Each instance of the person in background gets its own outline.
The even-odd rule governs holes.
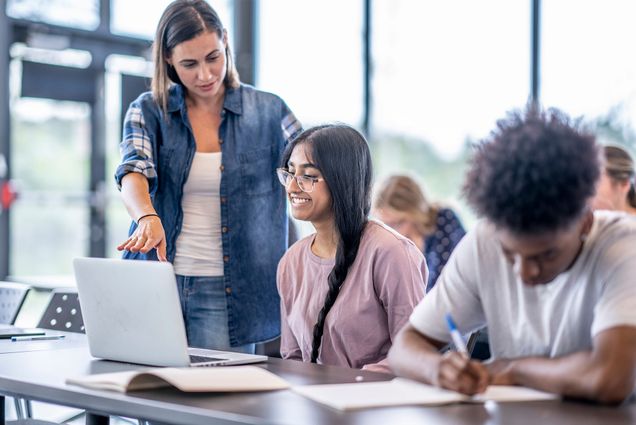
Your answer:
[[[177,0],[168,5],[161,18],[155,36],[153,53],[155,69],[152,81],[152,91],[140,95],[130,106],[126,114],[121,145],[122,160],[115,177],[126,207],[133,220],[128,238],[117,248],[124,251],[124,258],[168,261],[174,264],[189,344],[195,347],[254,352],[254,343],[276,337],[280,329],[279,301],[275,279],[276,267],[286,248],[287,222],[285,195],[276,181],[275,169],[286,144],[301,131],[300,124],[286,105],[279,97],[240,83],[233,61],[227,32],[215,11],[204,0]]]
[[[312,222],[316,232],[293,245],[280,261],[277,278],[278,289],[281,297],[281,353],[283,358],[385,372],[389,372],[386,356],[397,332],[407,321],[414,307],[423,296],[428,272],[423,254],[411,241],[379,222],[368,219],[371,201],[372,164],[367,142],[359,132],[345,125],[325,125],[306,130],[286,148],[278,176],[287,193],[294,219]]]
[[[409,322],[397,337],[389,356],[390,365],[396,374],[468,394],[483,392],[488,384],[521,385],[570,397],[587,399],[605,403],[620,403],[632,394],[636,380],[636,236],[636,222],[623,214],[606,211],[592,211],[591,202],[601,169],[599,151],[593,134],[576,126],[563,114],[555,110],[543,111],[531,106],[524,112],[517,112],[498,122],[498,127],[478,148],[471,161],[464,188],[465,197],[482,219],[460,242],[436,285],[415,309]],[[487,324],[493,361],[481,364],[456,351],[440,354],[437,350],[451,340],[446,314],[451,314],[462,335]]]
[[[604,159],[603,168],[593,203],[594,209],[605,209],[609,210],[622,211],[633,215],[636,214],[636,191],[634,185],[635,170],[634,169],[634,162],[631,156],[627,151],[620,147],[608,145],[603,147],[603,155]]]
[[[373,216],[380,220],[414,242],[424,253],[429,271],[429,276],[427,284],[427,291],[432,289],[449,257],[452,251],[464,235],[465,231],[457,215],[450,209],[431,204],[427,201],[421,188],[413,178],[403,175],[395,175],[389,177],[382,183],[377,191],[373,207]]]

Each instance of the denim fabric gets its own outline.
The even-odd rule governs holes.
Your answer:
[[[219,131],[223,158],[220,192],[224,271],[223,282],[227,307],[229,338],[233,347],[274,338],[280,333],[279,298],[276,289],[276,267],[287,246],[287,224],[286,201],[284,190],[277,180],[275,171],[285,145],[302,130],[300,124],[283,101],[274,95],[260,91],[242,84],[239,88],[226,90]],[[181,205],[183,190],[196,148],[195,141],[188,118],[183,88],[176,85],[171,87],[166,116],[153,99],[151,93],[144,93],[130,105],[124,124],[123,137],[120,147],[123,159],[116,172],[115,178],[119,188],[123,176],[132,171],[147,176],[153,205],[160,217],[166,232],[168,261],[174,261],[176,244],[183,220]],[[147,254],[125,252],[124,258],[157,260],[155,250]],[[133,221],[130,228],[131,234],[137,226]]]
[[[255,344],[248,344],[241,346],[232,347],[230,343],[228,323],[228,315],[223,277],[194,277],[177,275],[177,283],[189,346],[193,347],[210,349],[238,351],[251,354],[255,353]]]

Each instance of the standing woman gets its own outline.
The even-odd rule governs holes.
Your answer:
[[[154,42],[154,72],[151,91],[140,95],[130,106],[126,115],[120,148],[123,159],[116,172],[116,180],[128,211],[133,220],[128,237],[117,249],[124,251],[124,258],[168,261],[174,264],[189,344],[197,347],[254,352],[254,343],[276,337],[279,332],[279,302],[275,282],[276,265],[286,249],[287,221],[284,193],[277,184],[274,170],[285,145],[301,130],[300,124],[283,101],[276,96],[240,83],[232,59],[227,32],[215,11],[204,0],[176,0],[167,7],[160,20]]]
[[[603,171],[601,175],[593,202],[594,209],[603,209],[621,211],[634,215],[636,212],[636,192],[634,184],[635,173],[634,162],[630,154],[622,148],[617,146],[607,145],[603,147]]]
[[[386,357],[395,335],[407,321],[412,311],[424,294],[427,270],[423,255],[412,242],[378,222],[368,220],[371,198],[372,163],[368,146],[363,136],[351,127],[340,125],[326,125],[305,131],[287,147],[282,161],[283,167],[277,171],[281,183],[285,186],[295,219],[311,222],[317,232],[292,245],[279,264],[277,282],[281,300],[281,353],[283,358],[388,372]]]

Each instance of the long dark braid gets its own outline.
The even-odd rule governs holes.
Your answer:
[[[330,191],[336,232],[339,237],[334,266],[328,277],[329,289],[313,330],[311,361],[315,363],[319,355],[326,317],[336,301],[341,287],[347,276],[350,267],[356,258],[364,229],[367,223],[371,200],[372,162],[367,142],[359,132],[349,126],[341,124],[332,124],[312,128],[305,131],[287,148],[283,158],[283,166],[287,165],[293,148],[301,144],[307,144],[310,148],[312,162],[320,171]]]

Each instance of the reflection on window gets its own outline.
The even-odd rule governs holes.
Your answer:
[[[326,121],[341,121],[357,126],[361,124],[363,103],[362,32],[363,1],[324,0],[319,2],[312,0],[279,0],[259,2],[259,63],[257,77],[257,87],[281,95],[305,126]]]
[[[597,1],[580,2],[572,0],[542,2],[541,81],[541,100],[544,105],[558,107],[572,116],[582,116],[588,121],[598,124],[602,141],[627,144],[634,148],[636,116],[636,57],[632,53],[636,32],[633,19],[636,13],[636,3],[630,0],[617,0],[610,2]],[[572,19],[572,10],[576,10],[576,19]]]
[[[7,14],[12,17],[57,25],[77,28],[89,30],[93,30],[98,27],[100,21],[99,12],[99,0],[8,0],[7,5]]]
[[[165,8],[173,0],[138,0],[134,1],[126,0],[111,0],[111,31],[116,34],[132,36],[147,39],[153,39],[158,22]],[[231,16],[231,0],[217,0],[209,2],[218,14],[225,26],[231,29],[232,25]]]
[[[505,0],[478,2],[467,0],[449,2],[429,1],[394,0],[373,2],[373,90],[372,118],[374,155],[378,177],[393,173],[413,173],[421,179],[431,200],[457,203],[469,143],[485,137],[507,110],[524,106],[529,96],[529,72],[530,8],[528,2],[512,2]]]

